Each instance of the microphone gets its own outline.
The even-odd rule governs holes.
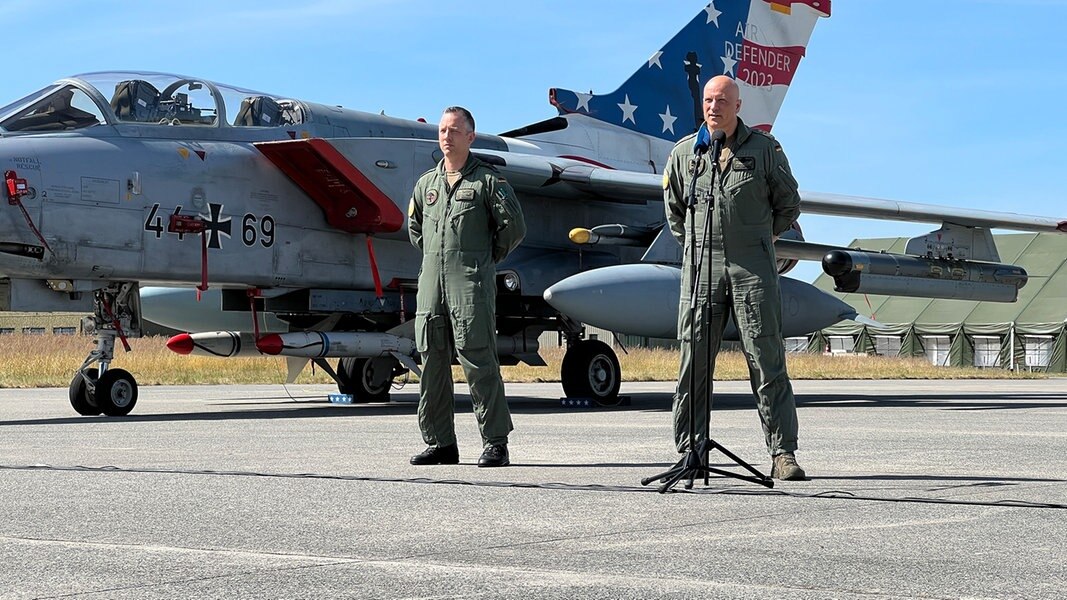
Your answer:
[[[714,161],[718,161],[726,136],[725,132],[721,130],[716,130],[711,136],[711,153]]]
[[[693,150],[696,155],[700,156],[707,152],[711,144],[712,138],[708,130],[706,123],[702,123],[698,131],[694,140]]]

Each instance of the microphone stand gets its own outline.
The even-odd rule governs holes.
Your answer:
[[[688,237],[690,252],[690,291],[689,317],[690,363],[688,377],[688,443],[688,451],[678,462],[667,471],[641,480],[642,485],[647,485],[658,479],[662,484],[657,492],[665,493],[673,488],[679,481],[686,480],[685,489],[692,489],[696,476],[703,475],[705,486],[709,484],[710,473],[733,478],[773,488],[773,481],[710,437],[710,414],[714,373],[708,373],[709,380],[707,390],[707,417],[701,442],[696,443],[695,422],[696,411],[694,398],[696,362],[699,356],[696,332],[697,295],[699,288],[699,276],[704,268],[704,251],[698,252],[695,233],[697,200],[696,195],[696,184],[705,153],[698,146],[692,175],[686,197],[689,220]],[[710,450],[717,450],[753,475],[737,473],[710,466]],[[709,264],[712,250],[708,244],[711,215],[714,209],[714,194],[708,197],[699,249],[708,248]],[[722,138],[713,138],[711,163],[713,186],[720,183],[721,175],[718,158],[722,145]],[[701,312],[708,312],[702,322],[703,337],[699,342],[704,348],[703,358],[706,362],[710,350],[710,341],[708,333],[710,314],[702,305]]]

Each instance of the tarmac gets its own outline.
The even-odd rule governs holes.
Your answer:
[[[126,418],[77,417],[68,405],[66,389],[0,390],[0,598],[873,598],[1064,598],[1067,585],[1067,378],[1032,381],[796,381],[802,447],[797,456],[811,480],[775,483],[773,489],[720,476],[663,494],[639,481],[669,468],[677,458],[671,439],[671,383],[626,383],[630,405],[610,408],[561,408],[559,384],[507,385],[516,427],[510,442],[512,466],[493,470],[475,467],[481,447],[468,395],[458,396],[457,426],[462,463],[455,466],[411,467],[407,458],[424,448],[416,426],[416,388],[397,390],[389,404],[341,405],[324,402],[330,386],[216,386],[142,387],[135,412]],[[746,382],[717,383],[711,436],[766,474],[770,464]],[[712,454],[713,467],[738,470],[719,453]]]

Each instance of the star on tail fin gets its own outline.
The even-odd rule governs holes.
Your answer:
[[[581,114],[643,134],[674,141],[696,130],[702,119],[702,87],[710,78],[725,73],[740,83],[742,102],[741,117],[752,126],[769,131],[780,108],[818,18],[830,16],[830,0],[715,0],[708,5],[661,49],[657,51],[616,91],[601,95],[554,88],[549,91],[550,101],[562,114]]]

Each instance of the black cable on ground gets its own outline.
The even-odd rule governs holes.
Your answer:
[[[0,465],[0,470],[17,471],[88,472],[113,473],[197,475],[204,476],[256,477],[287,479],[306,479],[411,484],[454,485],[501,488],[540,489],[563,491],[582,491],[626,493],[657,493],[658,489],[639,486],[588,484],[513,482],[456,480],[423,478],[403,478],[307,473],[274,473],[247,471],[225,471],[190,469],[124,468],[113,466],[90,467],[84,466],[21,465]],[[938,498],[869,496],[841,490],[828,490],[812,493],[789,491],[729,487],[725,488],[713,488],[675,489],[671,493],[682,494],[742,496],[770,496],[809,499],[823,499],[877,502],[933,504],[967,506],[1054,509],[1067,509],[1067,504],[1034,502],[1009,499],[994,501],[981,501]]]

